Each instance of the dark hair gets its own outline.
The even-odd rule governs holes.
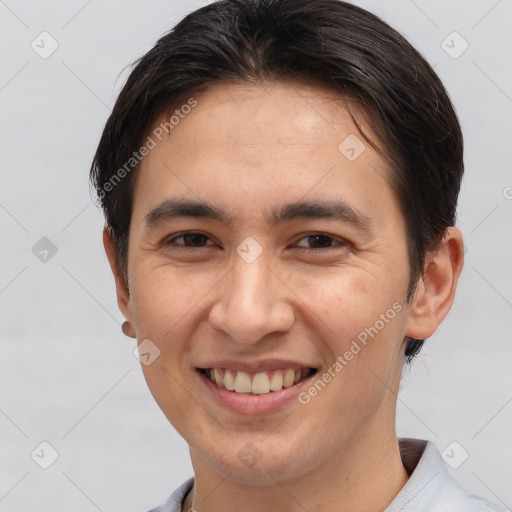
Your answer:
[[[402,36],[381,19],[361,8],[339,0],[221,0],[190,13],[137,62],[118,98],[105,127],[91,167],[91,180],[98,196],[114,241],[120,271],[126,281],[128,236],[136,171],[139,155],[137,151],[158,116],[175,108],[212,84],[234,82],[288,81],[329,86],[356,107],[355,111],[370,120],[373,131],[384,146],[380,147],[359,129],[366,141],[390,163],[392,184],[406,220],[410,271],[407,301],[412,298],[418,278],[422,275],[426,253],[436,249],[447,227],[455,224],[457,199],[463,172],[463,139],[455,110],[445,89],[430,65]],[[406,360],[410,361],[421,349],[424,340],[407,339]]]

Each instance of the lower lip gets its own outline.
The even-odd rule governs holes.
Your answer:
[[[249,415],[259,415],[274,412],[282,408],[294,400],[298,401],[298,396],[303,388],[308,386],[311,380],[316,374],[312,374],[300,382],[290,387],[260,395],[256,394],[238,393],[221,388],[214,383],[205,375],[197,371],[203,385],[214,397],[219,404],[237,413]]]

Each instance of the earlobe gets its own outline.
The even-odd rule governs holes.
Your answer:
[[[406,336],[417,339],[426,339],[432,335],[446,316],[453,303],[458,280],[463,266],[464,255],[463,248],[463,239],[460,230],[454,227],[448,227],[446,232],[437,250],[427,254],[423,275],[419,280],[414,296],[411,302],[409,316],[406,328]]]
[[[131,304],[129,291],[120,271],[115,250],[115,247],[110,228],[105,227],[103,231],[103,242],[106,253],[115,281],[117,300],[119,308],[128,321],[129,325],[122,328],[124,333],[131,337],[135,337],[135,333],[133,332],[132,319]]]

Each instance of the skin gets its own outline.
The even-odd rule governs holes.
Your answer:
[[[195,96],[199,104],[143,159],[136,182],[128,248],[128,291],[119,273],[108,229],[104,233],[104,244],[116,281],[118,304],[129,323],[128,332],[140,342],[148,338],[160,348],[160,356],[143,370],[151,392],[168,419],[189,444],[196,482],[184,505],[202,512],[215,512],[226,509],[252,511],[383,511],[409,479],[400,458],[395,426],[396,395],[402,371],[405,335],[421,339],[431,336],[450,309],[463,262],[462,237],[459,229],[449,228],[437,252],[428,254],[424,275],[410,304],[405,299],[409,276],[405,222],[390,181],[388,165],[369,145],[355,161],[349,161],[337,148],[349,134],[360,135],[347,110],[346,101],[324,88],[278,82],[264,85],[216,85]],[[306,406],[295,400],[276,412],[251,416],[232,412],[214,402],[201,385],[195,368],[206,360],[280,358],[308,363],[322,373],[343,355],[360,332],[372,325],[397,301],[403,308]],[[269,227],[264,215],[273,208],[293,201],[340,199],[370,219],[368,230],[339,219],[298,219]],[[146,214],[171,196],[205,201],[223,209],[233,220],[229,227],[217,220],[187,217],[170,219],[150,229],[145,221]],[[257,241],[264,252],[249,264],[235,250],[248,235]],[[241,463],[236,453],[250,441],[261,452],[261,459],[250,468]],[[200,243],[173,238],[187,231],[201,232]],[[368,135],[380,144],[354,107],[350,108]],[[325,234],[332,239],[309,239],[312,234]]]

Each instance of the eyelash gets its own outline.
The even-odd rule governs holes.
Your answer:
[[[324,252],[327,250],[331,250],[348,247],[350,245],[347,241],[333,237],[324,233],[315,232],[309,233],[298,240],[298,242],[309,238],[322,237],[329,239],[334,243],[339,244],[338,247],[328,246],[330,247],[316,248],[299,247],[298,251],[305,251],[317,253],[318,252]],[[164,245],[167,247],[172,246],[176,240],[182,238],[187,235],[199,235],[204,237],[208,240],[212,240],[208,236],[200,232],[191,231],[182,233],[164,241]],[[208,246],[191,247],[182,244],[172,247],[177,250],[188,250],[201,249]]]

